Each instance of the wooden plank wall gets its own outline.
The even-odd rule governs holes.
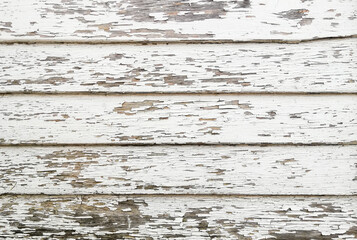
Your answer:
[[[146,0],[94,1],[50,0],[0,1],[0,239],[268,239],[293,239],[308,240],[357,239],[357,2],[353,0],[250,0],[232,1],[210,0]]]

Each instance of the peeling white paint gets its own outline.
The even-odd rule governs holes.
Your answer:
[[[1,23],[0,21],[1,41],[24,40],[39,40],[43,39],[76,41],[101,40],[135,41],[146,40],[168,41],[183,40],[228,40],[239,41],[262,40],[299,40],[332,37],[343,37],[357,34],[356,1],[352,0],[341,1],[337,0],[327,1],[323,0],[305,1],[296,0],[284,1],[277,0],[233,1],[218,1],[196,0],[187,2],[177,1],[125,1],[115,2],[80,0],[82,1],[67,1],[63,2],[59,0],[41,1],[29,0],[25,3],[21,0],[14,0],[0,2]]]
[[[0,236],[9,239],[38,239],[42,234],[52,239],[67,238],[84,238],[89,239],[108,238],[119,239],[123,238],[184,239],[207,239],[212,238],[237,239],[295,239],[299,237],[303,239],[337,239],[352,240],[356,238],[357,204],[355,197],[226,197],[194,196],[139,196],[135,197],[97,196],[83,196],[79,198],[72,196],[36,196],[29,197],[21,196],[1,196],[0,201],[0,207],[3,216],[0,220],[0,226],[4,226]],[[132,212],[121,212],[127,207],[131,208]]]
[[[116,96],[86,95],[28,95],[4,95],[0,102],[0,129],[2,133],[0,142],[7,144],[30,143],[39,144],[43,143],[72,144],[100,143],[104,144],[117,143],[144,143],[169,144],[208,143],[234,144],[247,143],[255,144],[264,143],[301,143],[305,144],[318,143],[326,144],[355,143],[357,131],[357,121],[355,117],[357,112],[357,95],[285,95],[142,95],[120,95]]]
[[[244,146],[96,146],[86,147],[0,147],[0,193],[35,194],[143,194],[263,194],[296,195],[357,194],[356,170],[357,158],[357,146],[276,146],[266,147]]]
[[[357,123],[356,66],[357,2],[353,0],[288,0],[242,0],[238,1],[206,0],[175,1],[135,0],[111,1],[67,0],[29,1],[13,0],[0,3],[0,239],[169,239],[263,239],[267,240],[304,239],[326,240],[339,239],[357,239],[356,163]],[[8,43],[42,43],[46,44],[21,45]],[[155,42],[176,42],[167,45]],[[307,93],[323,93],[315,96]]]
[[[357,39],[345,39],[341,40],[329,40],[292,45],[288,44],[254,44],[164,45],[58,45],[0,45],[0,50],[3,56],[0,60],[0,92],[21,92],[25,91],[46,92],[113,92],[126,93],[149,92],[163,92],[167,93],[178,92],[216,92],[220,93],[245,92],[293,92],[297,93],[310,92],[344,92],[357,93],[357,59],[356,55]]]

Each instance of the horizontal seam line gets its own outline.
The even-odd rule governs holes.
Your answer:
[[[305,198],[312,197],[357,197],[357,194],[344,194],[346,195],[338,194],[313,194],[309,195],[305,194],[298,195],[300,194],[213,194],[156,194],[103,194],[99,193],[91,194],[35,194],[27,193],[29,194],[24,193],[20,194],[14,193],[1,193],[0,197],[7,196],[25,196],[42,197],[46,196],[63,197],[81,196],[104,197],[160,197],[288,197],[307,197]]]
[[[218,44],[233,43],[237,44],[256,43],[281,44],[296,44],[300,43],[326,40],[343,39],[356,38],[357,34],[350,34],[352,35],[341,36],[337,36],[321,37],[306,39],[293,39],[289,40],[279,39],[267,39],[239,40],[219,39],[215,40],[203,39],[179,40],[131,40],[133,41],[128,40],[96,39],[89,40],[85,39],[78,39],[74,40],[68,39],[0,39],[0,44]]]
[[[357,146],[357,141],[351,141],[353,142],[337,143],[325,143],[321,142],[307,143],[293,143],[289,142],[283,143],[208,143],[200,142],[194,143],[196,142],[178,143],[17,143],[13,144],[9,143],[0,143],[0,147],[62,147],[66,147],[70,146],[77,147],[84,146],[82,147],[109,146],[149,146],[147,147],[154,146]]]
[[[131,95],[142,96],[153,95],[151,96],[174,95],[181,95],[185,96],[190,95],[196,96],[197,95],[203,96],[201,95],[292,95],[351,95],[357,95],[357,89],[356,92],[271,92],[267,91],[263,92],[223,92],[213,91],[181,92],[163,92],[159,91],[155,92],[109,92],[95,91],[61,92],[45,92],[35,91],[13,92],[0,92],[0,96],[11,95],[38,95],[42,96],[53,95],[86,95],[91,96],[95,95],[100,96],[126,96]]]

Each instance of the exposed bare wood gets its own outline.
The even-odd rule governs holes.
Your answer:
[[[258,44],[190,45],[120,45],[98,45],[94,46],[84,45],[4,45],[0,46],[1,55],[0,60],[0,92],[94,92],[122,93],[155,92],[175,93],[200,92],[257,92],[261,93],[272,92],[341,92],[357,93],[357,56],[357,39],[316,42],[295,45],[273,44]]]
[[[357,146],[325,146],[293,147],[289,146],[267,147],[244,146],[240,147],[224,146],[190,146],[112,147],[105,146],[101,147],[0,147],[0,193],[39,194],[91,194],[95,193],[108,194],[150,193],[179,194],[269,194],[287,195],[291,194],[300,195],[357,194],[357,176],[356,172],[357,160]]]
[[[78,1],[66,0],[62,1],[58,0],[43,1],[29,0],[25,2],[21,0],[0,1],[0,12],[1,16],[0,27],[0,42],[10,42],[27,40],[70,41],[149,41],[211,40],[248,41],[252,40],[275,41],[282,41],[286,40],[295,41],[318,38],[351,36],[357,34],[357,2],[353,0],[322,0],[308,1],[294,0],[286,1],[272,0],[268,1],[262,0],[223,1],[195,0],[186,1],[168,0],[159,1],[155,0],[143,1],[139,0],[107,1],[94,1],[84,0]]]
[[[328,240],[333,239],[357,239],[357,197],[247,197],[243,198],[231,197],[197,197],[183,196],[179,197],[135,196],[130,197],[104,196],[30,196],[0,196],[0,236],[9,239],[37,239],[41,238],[60,239],[166,239],[208,239],[212,238],[233,239],[267,239],[271,240],[302,239]]]
[[[62,0],[7,0],[0,3],[0,239],[195,239],[284,240],[353,240],[357,239],[357,4],[357,0],[242,0],[236,1],[214,0],[122,0],[118,1]]]
[[[357,95],[337,95],[333,96],[315,95],[261,95],[158,95],[109,96],[63,95],[3,95],[0,101],[0,129],[2,133],[0,142],[6,144],[31,143],[171,143],[303,143],[346,143],[355,142],[357,138]]]

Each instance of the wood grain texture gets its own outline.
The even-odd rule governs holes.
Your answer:
[[[119,1],[61,0],[0,0],[0,239],[240,239],[357,240],[357,74],[355,70],[357,66],[357,1],[353,0],[253,0],[226,1],[222,0],[123,0]],[[38,43],[29,45],[15,43]]]
[[[357,238],[357,197],[224,197],[220,198],[207,196],[194,197],[184,196],[161,197],[155,196],[120,197],[116,196],[23,196],[1,196],[0,201],[0,237],[11,239],[42,239],[46,238],[55,239],[188,239],[262,239],[266,240],[307,239],[321,240],[344,239],[352,240]]]
[[[217,194],[251,194],[260,195],[267,194],[290,195],[338,195],[357,194],[357,146],[275,146],[271,147],[237,146],[132,146],[128,147],[105,146],[97,147],[0,147],[0,193],[37,194],[93,194],[97,193],[106,194]]]
[[[185,1],[169,0],[150,0],[95,1],[83,0],[79,1],[65,0],[55,0],[45,1],[29,0],[25,2],[21,0],[0,1],[0,12],[1,16],[0,29],[0,42],[21,40],[26,41],[36,40],[67,41],[155,41],[212,40],[244,41],[257,40],[301,40],[331,37],[343,37],[357,34],[357,2],[353,0],[323,0],[307,1],[293,0],[287,1],[273,0],[269,1],[261,0],[224,1],[196,0]]]
[[[188,92],[263,92],[342,92],[357,93],[357,39],[344,39],[342,40],[330,40],[292,45],[284,44],[242,44],[186,45],[182,44],[162,45],[44,45],[4,45],[0,46],[1,55],[0,60],[0,92],[101,92],[114,93],[163,92],[167,93]]]
[[[99,143],[103,144],[114,143],[124,144],[133,143],[183,143],[231,143],[235,144],[244,143],[300,143],[304,144],[317,143],[331,144],[342,143],[356,143],[357,137],[357,95],[234,95],[123,95],[119,96],[57,95],[2,95],[0,103],[0,130],[2,134],[0,140],[1,144],[10,144],[29,143],[36,144],[49,143],[64,144]]]

